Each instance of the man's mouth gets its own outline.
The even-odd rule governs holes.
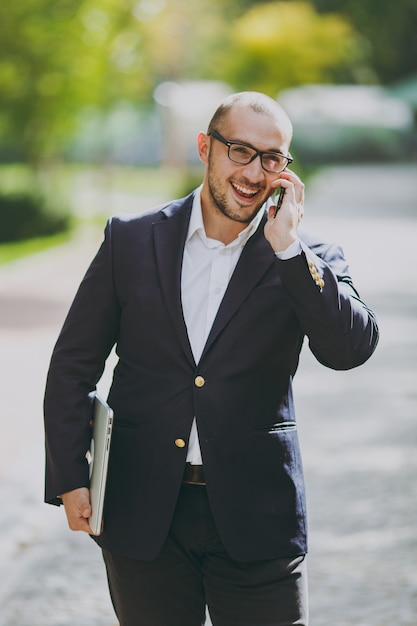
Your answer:
[[[251,200],[252,199],[260,192],[260,189],[254,189],[241,184],[239,184],[235,182],[231,182],[231,184],[236,193],[242,198]]]

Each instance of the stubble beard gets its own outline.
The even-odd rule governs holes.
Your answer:
[[[264,203],[265,199],[258,203],[256,205],[249,215],[238,211],[234,211],[230,206],[227,197],[227,193],[220,191],[221,186],[217,181],[217,180],[212,173],[208,172],[208,188],[213,204],[221,214],[231,220],[244,224],[249,224],[257,214]],[[242,205],[242,211],[246,209],[245,205]]]

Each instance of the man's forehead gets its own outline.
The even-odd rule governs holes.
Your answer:
[[[277,144],[289,144],[290,138],[286,132],[285,124],[283,128],[278,117],[266,113],[254,111],[246,107],[241,107],[235,106],[229,111],[227,116],[223,120],[221,131],[227,139],[248,143],[257,147],[261,145],[264,149],[276,149]]]

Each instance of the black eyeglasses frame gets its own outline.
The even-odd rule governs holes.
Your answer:
[[[219,141],[228,147],[228,157],[231,161],[242,165],[246,165],[254,161],[259,156],[262,168],[269,173],[279,174],[282,171],[290,164],[294,161],[291,154],[285,155],[277,151],[270,150],[268,151],[258,151],[255,147],[248,143],[242,142],[230,141],[224,138],[219,132],[214,129],[207,131],[207,135],[212,136]],[[246,147],[256,151],[251,158],[246,163],[244,162],[237,161],[230,156],[230,148],[235,145]],[[276,171],[265,168],[263,161],[263,155],[276,155],[282,157],[287,160],[286,164],[280,171]]]

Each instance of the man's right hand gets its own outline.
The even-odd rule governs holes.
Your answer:
[[[89,534],[93,534],[88,522],[88,518],[92,515],[92,511],[89,494],[89,490],[85,487],[83,487],[64,493],[61,497],[64,505],[69,527],[74,531],[83,531]]]

